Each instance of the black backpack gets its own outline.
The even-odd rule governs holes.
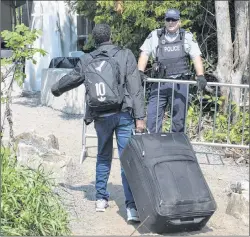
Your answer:
[[[114,110],[119,110],[123,101],[123,85],[121,85],[119,65],[114,59],[114,55],[122,48],[116,47],[108,51],[104,51],[96,50],[90,53],[92,59],[90,59],[86,66],[84,71],[86,92],[87,97],[86,101],[89,107],[94,111],[100,112]]]

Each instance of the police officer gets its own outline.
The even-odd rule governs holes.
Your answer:
[[[150,33],[140,48],[141,52],[138,64],[138,68],[142,76],[150,56],[154,59],[152,77],[161,78],[171,78],[181,80],[181,79],[185,80],[189,79],[191,75],[190,66],[190,58],[193,61],[197,77],[197,85],[199,90],[203,90],[206,86],[207,82],[204,76],[203,66],[200,49],[192,33],[188,32],[181,28],[180,12],[176,9],[169,9],[165,15],[165,28],[157,29]],[[150,132],[160,132],[162,129],[162,122],[167,104],[172,104],[172,95],[173,83],[160,83],[157,130],[156,127],[157,105],[158,89],[158,83],[153,83],[151,87],[149,98],[149,102],[147,110],[147,126]],[[172,129],[173,132],[184,132],[186,105],[186,101],[188,97],[187,85],[174,83],[174,99],[173,106]]]

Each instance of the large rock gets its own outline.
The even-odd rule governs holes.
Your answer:
[[[42,71],[41,82],[41,104],[47,106],[51,107],[54,109],[70,114],[84,114],[85,92],[85,87],[83,84],[76,88],[64,93],[64,94],[59,97],[55,97],[51,92],[51,89],[52,85],[65,75],[70,72],[72,71],[72,69],[50,68],[48,69],[43,69]]]
[[[48,135],[48,138],[46,139],[37,135],[34,130],[33,132],[25,132],[16,136],[15,138],[15,142],[20,143],[24,143],[28,145],[32,145],[38,147],[40,148],[38,149],[44,149],[46,150],[51,149],[55,149],[59,150],[59,148],[58,139],[52,134]]]
[[[57,138],[53,135],[49,135],[47,139],[39,136],[34,132],[26,132],[18,135],[15,139],[17,146],[17,160],[20,165],[26,166],[32,169],[37,169],[41,165],[46,173],[51,175],[50,177],[54,178],[56,183],[62,182],[64,181],[65,173],[67,167],[71,161],[70,158],[61,153],[58,149],[59,147]]]
[[[242,220],[242,221],[245,225],[249,225],[249,182],[247,181],[244,181],[240,182],[236,182],[233,184],[231,184],[230,189],[231,191],[228,192],[229,199],[226,211],[226,213],[233,216],[238,219]]]

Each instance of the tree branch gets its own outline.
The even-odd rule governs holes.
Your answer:
[[[214,17],[215,17],[215,15],[205,8],[201,5],[202,8],[204,9]]]
[[[202,44],[200,46],[201,48],[202,46],[206,41],[206,40],[212,36],[213,35],[217,33],[215,32],[211,34],[206,37],[205,40],[203,40]]]
[[[10,140],[9,141],[9,145],[11,146],[14,139],[13,124],[12,115],[12,111],[10,107],[11,101],[12,103],[11,96],[13,84],[15,77],[16,68],[16,64],[13,64],[15,65],[11,68],[14,69],[13,75],[10,82],[9,86],[7,90],[6,103],[6,108],[3,119],[1,126],[1,137],[3,136],[4,126],[3,127],[6,117],[9,124],[9,136]]]

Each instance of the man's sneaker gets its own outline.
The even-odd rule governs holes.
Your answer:
[[[99,212],[104,212],[105,210],[108,206],[108,201],[104,199],[100,199],[96,201],[96,211]]]
[[[133,208],[129,209],[131,208],[127,208],[127,221],[130,222],[140,222],[139,216],[137,210],[136,210]]]

